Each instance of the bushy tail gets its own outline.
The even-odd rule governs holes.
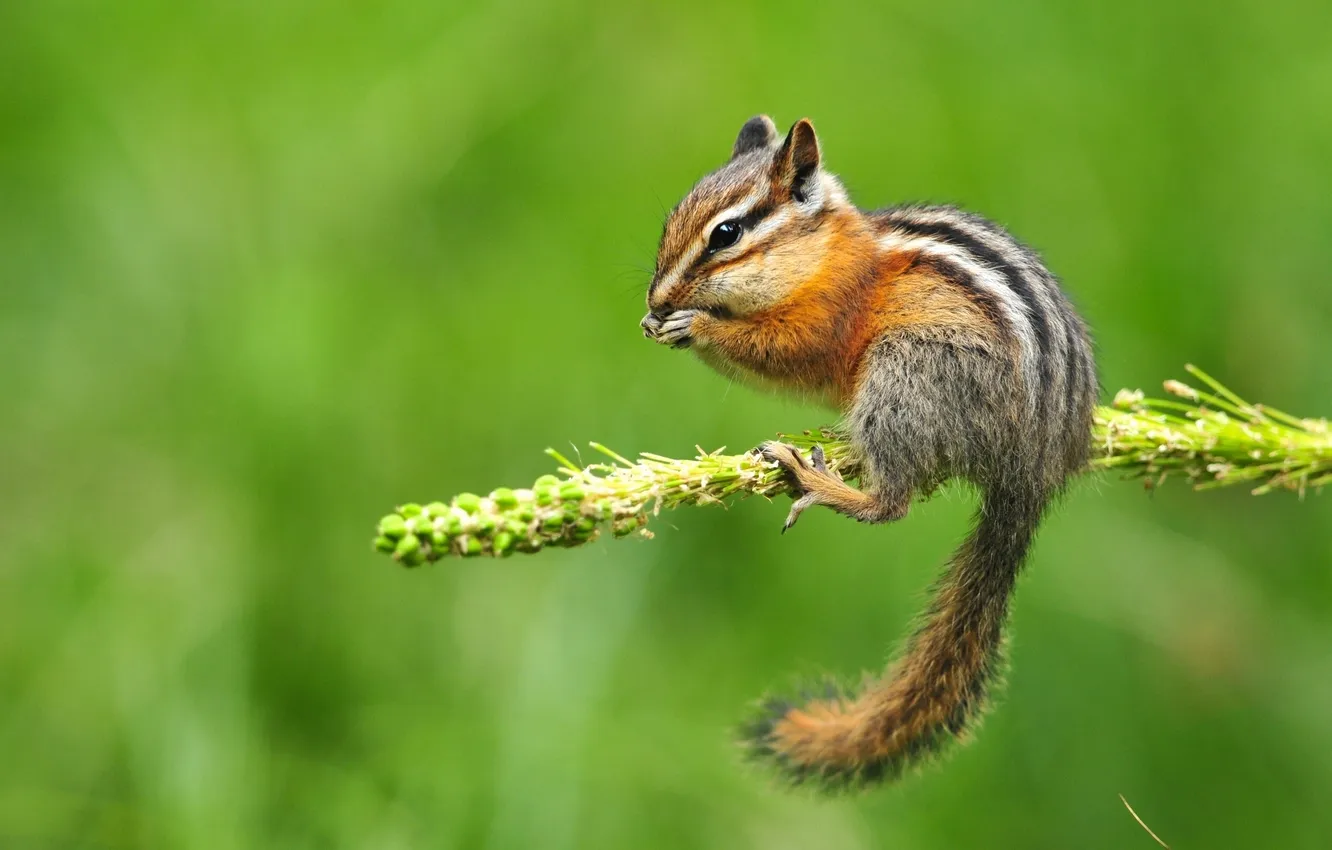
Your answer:
[[[884,678],[849,696],[834,691],[796,701],[765,700],[757,716],[743,731],[744,742],[754,757],[772,762],[794,782],[813,782],[834,789],[893,779],[969,732],[985,709],[987,694],[1001,671],[1009,599],[1044,506],[1044,498],[1031,493],[1023,497],[991,490],[983,498],[975,529],[952,558],[923,623]]]

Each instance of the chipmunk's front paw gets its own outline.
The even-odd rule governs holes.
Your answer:
[[[645,336],[659,343],[676,348],[688,348],[694,341],[694,325],[699,313],[694,310],[678,310],[663,316],[650,312],[640,323]]]
[[[818,477],[836,477],[828,470],[822,446],[816,444],[812,449],[808,462],[794,446],[774,441],[769,441],[761,445],[757,451],[766,460],[777,463],[786,474],[799,494],[795,499],[782,529],[782,534],[793,526],[805,510],[822,502],[820,491],[813,486]]]

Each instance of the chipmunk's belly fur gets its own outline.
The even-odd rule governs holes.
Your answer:
[[[728,379],[758,391],[791,397],[803,402],[834,410],[843,410],[843,401],[840,391],[834,386],[831,373],[827,381],[808,386],[794,385],[785,377],[767,375],[728,357],[719,348],[704,341],[694,344],[693,348],[700,360]]]

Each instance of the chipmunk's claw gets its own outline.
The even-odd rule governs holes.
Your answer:
[[[655,313],[650,312],[643,317],[640,323],[645,338],[651,339],[655,339],[663,321],[663,319]]]
[[[807,509],[821,503],[815,494],[811,493],[806,493],[795,500],[784,523],[781,533],[783,534],[795,525],[801,514]]]
[[[825,454],[823,446],[819,444],[815,444],[811,450],[811,460],[813,468],[817,471],[824,474],[831,474],[827,466]]]
[[[645,337],[673,348],[687,348],[694,342],[693,325],[699,311],[691,310],[678,310],[664,316],[654,313],[649,313],[640,322]]]
[[[795,525],[802,513],[809,508],[822,503],[818,494],[807,489],[802,481],[802,475],[816,474],[831,475],[827,467],[825,455],[821,446],[816,446],[812,449],[810,461],[806,461],[797,449],[787,444],[774,441],[769,441],[758,447],[757,452],[767,461],[777,463],[784,471],[799,494],[794,501],[782,528],[783,534]]]
[[[789,475],[794,476],[797,469],[807,468],[807,463],[794,446],[777,441],[766,441],[755,450],[766,461],[777,463]]]
[[[693,343],[692,327],[698,314],[693,310],[681,310],[668,315],[662,323],[657,333],[657,341],[675,348],[687,348]]]

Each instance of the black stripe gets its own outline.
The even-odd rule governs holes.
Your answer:
[[[1069,407],[1069,413],[1075,415],[1080,413],[1083,406],[1083,399],[1086,389],[1083,384],[1084,364],[1085,354],[1077,319],[1066,305],[1061,311],[1066,329],[1068,352],[1065,363],[1066,373],[1066,395]],[[1076,421],[1070,427],[1082,427]]]
[[[1057,301],[1054,308],[1047,316],[1055,342],[1064,346],[1065,350],[1061,357],[1058,345],[1053,344],[1049,355],[1052,378],[1042,394],[1048,397],[1045,413],[1051,420],[1050,437],[1055,449],[1062,451],[1066,420],[1072,409],[1069,404],[1069,365],[1073,358],[1066,315],[1060,310]]]
[[[999,253],[952,223],[946,222],[919,222],[892,216],[890,220],[895,230],[908,235],[926,236],[966,251],[983,264],[1001,273],[1010,289],[1015,292],[1027,307],[1042,360],[1042,378],[1049,379],[1045,360],[1050,348],[1049,327],[1043,308],[1022,272]]]
[[[1070,303],[1065,302],[1063,307],[1073,339],[1074,357],[1070,358],[1070,366],[1077,383],[1077,391],[1074,397],[1074,408],[1070,423],[1066,429],[1067,452],[1070,462],[1085,463],[1087,459],[1086,453],[1089,442],[1086,434],[1078,432],[1089,427],[1092,410],[1098,398],[1099,388],[1092,345],[1086,327]]]
[[[1091,333],[1084,324],[1083,332],[1087,342],[1086,355],[1086,365],[1088,378],[1090,401],[1094,405],[1102,393],[1103,388],[1100,384],[1096,361],[1096,342]]]
[[[739,220],[746,231],[750,230],[762,220],[772,214],[778,206],[769,198],[756,204],[748,213]]]
[[[907,234],[928,237],[961,249],[1002,275],[1007,285],[1028,308],[1029,319],[1037,344],[1037,372],[1040,384],[1034,391],[1036,421],[1033,426],[1039,433],[1034,471],[1044,477],[1047,473],[1051,450],[1059,451],[1051,445],[1063,430],[1050,421],[1051,392],[1055,365],[1052,361],[1049,319],[1021,270],[1017,268],[998,252],[952,222],[921,222],[890,214],[889,219],[897,231]],[[932,210],[936,214],[949,214],[948,210]],[[900,211],[910,216],[910,208]]]
[[[980,287],[972,275],[956,263],[944,258],[922,254],[912,264],[911,268],[928,270],[949,283],[963,290],[969,299],[999,330],[1003,334],[1011,337],[1015,335],[1007,317],[1004,313],[996,296]]]
[[[761,221],[773,213],[777,206],[770,200],[765,200],[760,202],[746,214],[738,219],[730,219],[741,225],[745,233],[749,233]],[[689,271],[694,271],[710,263],[715,254],[710,254],[706,250],[689,266]],[[727,263],[753,252],[752,246],[740,255],[727,261]]]

